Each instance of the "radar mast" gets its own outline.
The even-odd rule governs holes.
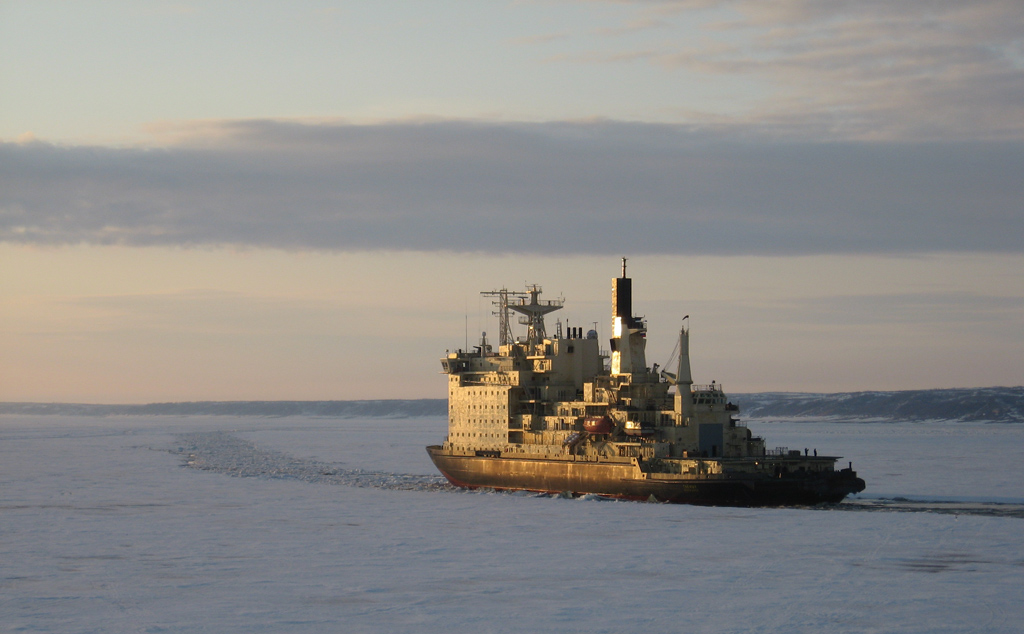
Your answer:
[[[518,304],[508,304],[508,308],[524,315],[518,322],[528,326],[527,339],[527,344],[531,346],[541,343],[546,336],[544,321],[544,315],[562,308],[562,300],[538,300],[538,296],[542,291],[539,285],[534,284],[526,286],[529,297],[529,303],[526,302],[526,295],[521,296]]]

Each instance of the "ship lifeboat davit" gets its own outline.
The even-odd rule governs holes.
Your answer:
[[[614,428],[614,425],[611,419],[607,416],[602,416],[598,417],[588,417],[584,419],[583,426],[584,431],[594,434],[611,434]]]

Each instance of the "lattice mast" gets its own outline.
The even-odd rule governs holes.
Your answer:
[[[505,287],[501,289],[487,292],[481,292],[481,296],[494,297],[497,299],[492,300],[492,305],[498,309],[491,314],[499,318],[499,345],[504,346],[512,343],[513,339],[509,309],[509,299],[520,300],[525,300],[529,295],[525,293],[508,291]]]

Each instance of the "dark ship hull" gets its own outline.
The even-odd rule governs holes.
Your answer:
[[[865,484],[852,469],[833,471],[780,473],[784,461],[777,461],[758,472],[729,472],[729,466],[750,467],[754,459],[719,460],[727,472],[714,475],[689,477],[645,471],[640,462],[601,461],[568,459],[504,457],[492,455],[453,455],[437,445],[426,448],[438,470],[454,485],[465,488],[492,488],[498,490],[523,490],[550,493],[592,494],[630,500],[651,500],[672,503],[719,506],[782,506],[838,503],[848,495],[864,490]],[[835,459],[823,457],[818,460],[831,462]]]

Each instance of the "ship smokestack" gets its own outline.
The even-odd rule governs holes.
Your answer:
[[[635,328],[637,326],[633,319],[632,306],[631,279],[626,276],[626,264],[627,258],[622,257],[622,277],[613,279],[612,298],[612,304],[613,328],[615,318],[619,318],[622,325],[629,328]]]
[[[632,308],[631,278],[626,277],[626,258],[622,258],[622,277],[612,279],[612,304],[611,373],[615,375],[647,372],[645,360],[645,329],[641,319],[634,318]]]

